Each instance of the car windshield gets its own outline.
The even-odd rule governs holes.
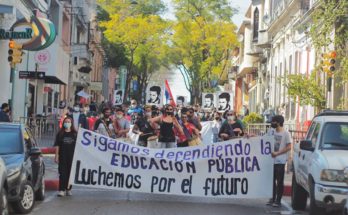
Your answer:
[[[8,154],[13,154],[22,153],[23,151],[23,147],[21,139],[20,130],[19,128],[0,128],[0,153],[1,155]]]
[[[348,150],[348,123],[338,122],[333,122],[331,123],[326,123],[323,129],[322,146],[323,149],[343,149]]]

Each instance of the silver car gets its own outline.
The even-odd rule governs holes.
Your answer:
[[[6,182],[7,178],[6,166],[4,162],[0,156],[0,215],[7,215],[8,213],[8,209],[7,192],[7,186]]]

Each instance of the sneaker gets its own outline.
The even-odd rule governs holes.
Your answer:
[[[66,196],[72,196],[72,194],[71,190],[67,190],[66,192]]]
[[[265,204],[268,206],[272,206],[274,202],[273,199],[271,199]]]
[[[279,202],[275,202],[271,205],[274,207],[278,207],[277,208],[281,207],[281,203]]]
[[[65,196],[65,192],[63,191],[59,191],[57,195],[59,197],[64,197]]]

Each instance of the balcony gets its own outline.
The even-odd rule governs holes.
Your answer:
[[[87,44],[73,44],[71,47],[71,51],[72,57],[78,57],[80,60],[84,60],[89,61],[90,59],[90,54],[88,50]]]
[[[262,49],[256,45],[259,43],[255,43],[257,44],[252,44],[250,48],[246,53],[246,55],[248,55],[256,57],[260,56],[262,53]]]
[[[262,49],[265,48],[271,48],[271,40],[269,39],[267,30],[260,30],[258,36],[258,43],[254,45]]]
[[[273,12],[271,16],[271,23],[277,19],[285,10],[286,9],[287,9],[290,4],[296,0],[277,0],[276,3],[273,8]]]

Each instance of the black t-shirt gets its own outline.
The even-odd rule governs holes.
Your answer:
[[[59,146],[59,159],[71,159],[73,158],[76,142],[77,137],[77,133],[71,132],[64,132],[63,134],[59,133],[57,134],[54,146]]]
[[[244,131],[242,125],[240,123],[236,122],[232,124],[229,124],[226,120],[222,125],[219,132],[219,137],[221,133],[223,133],[228,134],[230,138],[235,137],[236,137],[238,136],[238,132],[234,132],[233,130],[237,128],[240,128],[242,132],[240,135],[242,136],[244,135]]]
[[[141,141],[146,141],[148,137],[153,136],[154,134],[154,130],[146,119],[142,118],[140,119],[138,119],[135,123],[135,125],[137,125],[140,131],[147,135],[144,135],[140,136],[139,139]]]

